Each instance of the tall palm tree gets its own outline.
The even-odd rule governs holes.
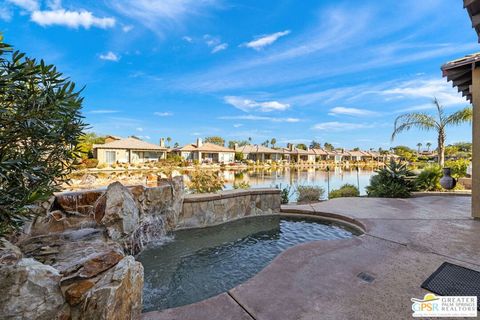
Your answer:
[[[422,143],[418,142],[420,143],[417,143],[418,153],[420,153],[420,150],[422,146]]]
[[[426,143],[427,151],[428,152],[430,152],[430,148],[432,145],[432,143],[428,142]]]
[[[444,166],[445,152],[446,126],[452,126],[459,125],[466,122],[471,122],[473,113],[472,107],[466,107],[447,116],[443,107],[435,97],[433,101],[437,109],[437,115],[432,115],[425,113],[419,113],[415,112],[402,115],[396,118],[394,125],[394,130],[392,134],[392,142],[398,134],[411,129],[412,128],[428,131],[435,130],[438,135],[438,162],[442,167]]]
[[[166,139],[168,144],[169,147],[170,145],[170,141],[171,143],[172,139],[171,137],[167,137]]]

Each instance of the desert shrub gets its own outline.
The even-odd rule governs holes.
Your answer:
[[[332,190],[329,195],[329,199],[344,197],[356,197],[360,196],[360,193],[357,187],[351,184],[344,184],[344,185],[339,188],[340,189]]]
[[[296,187],[297,201],[300,202],[313,202],[320,201],[323,196],[324,196],[325,192],[325,191],[322,187],[318,186],[300,186],[302,185]]]
[[[219,176],[217,172],[207,170],[203,170],[198,167],[190,174],[190,181],[187,186],[189,190],[195,193],[213,193],[222,190],[224,187],[224,180]]]
[[[96,168],[98,164],[98,160],[96,159],[90,158],[86,158],[88,159],[83,159],[83,164],[85,164],[86,168]]]
[[[366,189],[368,196],[373,197],[398,198],[406,198],[411,196],[411,192],[415,189],[414,182],[407,178],[412,174],[408,169],[406,164],[403,164],[392,159],[388,165],[381,169],[377,170],[377,174],[371,177],[370,184]]]
[[[281,204],[288,204],[289,202],[291,191],[291,186],[287,185],[286,187],[282,188],[281,185],[275,185],[276,188],[281,190]]]
[[[250,188],[250,184],[248,182],[242,181],[238,183],[234,183],[233,186],[234,189],[248,189]]]
[[[416,186],[418,190],[423,191],[437,191],[442,189],[440,183],[440,179],[443,174],[442,170],[439,165],[432,165],[425,168],[417,177],[415,181]]]
[[[4,43],[0,34],[0,191],[0,235],[16,230],[31,213],[25,208],[37,201],[46,199],[61,188],[62,184],[67,181],[74,161],[79,155],[78,140],[85,126],[80,113],[83,100],[73,82],[56,70],[55,66],[45,64],[44,60],[38,61],[27,57]]]
[[[471,162],[465,159],[459,159],[457,160],[449,160],[445,162],[445,167],[451,169],[452,177],[457,178],[465,177],[467,173],[467,169],[470,163]]]
[[[104,169],[108,167],[109,166],[105,163],[100,163],[102,164],[98,164],[97,167],[99,169]]]

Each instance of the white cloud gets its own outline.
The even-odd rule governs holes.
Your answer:
[[[126,33],[131,32],[129,31],[133,30],[134,27],[131,25],[125,25],[122,27],[122,31]]]
[[[374,116],[379,114],[378,112],[370,111],[370,110],[354,108],[340,107],[337,107],[330,109],[329,115],[339,115],[360,116]]]
[[[198,16],[204,16],[209,8],[213,8],[218,7],[218,0],[125,0],[121,1],[115,0],[108,0],[107,4],[120,14],[136,21],[163,38],[167,29],[181,28],[184,22]]]
[[[47,26],[58,25],[76,29],[80,27],[87,29],[91,27],[97,27],[103,29],[113,27],[115,24],[115,19],[109,17],[101,18],[94,16],[91,12],[83,10],[81,11],[68,11],[64,9],[56,9],[58,10],[42,11],[33,11],[30,18],[34,22],[42,26]]]
[[[218,118],[218,119],[223,120],[243,120],[260,121],[281,122],[294,123],[302,121],[298,118],[290,118],[292,117],[284,118],[269,117],[263,116],[245,115],[243,116],[223,116]]]
[[[457,93],[445,79],[417,79],[400,83],[395,87],[378,92],[382,95],[387,96],[391,98],[402,99],[408,98],[412,99],[419,98],[427,98],[432,100],[435,96],[442,105],[449,106],[463,104],[467,103],[460,93]]]
[[[193,42],[193,38],[189,36],[183,36],[182,39],[183,40],[187,42],[191,43]]]
[[[154,112],[154,115],[162,117],[166,117],[171,116],[174,114],[171,112]]]
[[[143,132],[145,130],[141,127],[137,127],[136,130],[140,132]]]
[[[263,35],[259,37],[257,37],[257,39],[244,44],[243,46],[251,48],[257,50],[259,50],[267,46],[272,44],[276,41],[281,37],[288,35],[292,31],[288,30],[283,31],[267,35]]]
[[[9,8],[5,7],[1,7],[0,10],[0,20],[7,21],[7,22],[11,20],[13,14],[11,10]]]
[[[7,0],[7,2],[9,2],[27,11],[31,12],[39,9],[39,1],[35,0]]]
[[[47,5],[50,9],[55,10],[60,9],[62,8],[61,1],[62,0],[48,0],[47,3]]]
[[[95,110],[90,111],[87,113],[94,114],[109,114],[116,113],[120,112],[118,110],[108,109],[97,109]]]
[[[323,123],[319,123],[312,127],[312,129],[322,131],[337,131],[335,132],[344,131],[349,131],[353,130],[370,128],[374,127],[374,124],[353,123],[343,122],[325,122]]]
[[[104,54],[100,54],[99,58],[103,60],[118,62],[120,59],[120,57],[116,55],[116,54],[111,51],[107,52],[109,53]]]
[[[243,126],[243,124],[233,124],[234,129],[235,128],[238,128]]]
[[[228,48],[228,44],[226,43],[222,43],[216,46],[212,49],[211,53],[216,53],[220,51],[226,50]]]
[[[225,102],[245,112],[254,111],[268,112],[275,111],[283,111],[289,108],[290,104],[278,102],[279,101],[269,101],[261,102],[236,96],[225,96],[224,99]]]

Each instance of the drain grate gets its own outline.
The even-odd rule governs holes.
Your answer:
[[[376,278],[372,275],[368,273],[364,272],[360,272],[357,276],[359,278],[364,281],[368,283],[372,283],[375,279]]]

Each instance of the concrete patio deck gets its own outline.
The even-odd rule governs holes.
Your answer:
[[[241,320],[316,319],[410,319],[412,314],[410,298],[422,298],[427,291],[419,287],[421,283],[445,261],[480,270],[480,222],[470,218],[471,198],[463,196],[429,196],[405,199],[344,198],[308,205],[282,205],[282,211],[332,217],[343,216],[356,220],[365,226],[365,234],[348,240],[316,241],[293,247],[284,252],[256,276],[226,293],[188,306],[143,314],[143,319],[196,320],[209,319]],[[372,282],[361,280],[358,275],[361,271],[375,277]]]

